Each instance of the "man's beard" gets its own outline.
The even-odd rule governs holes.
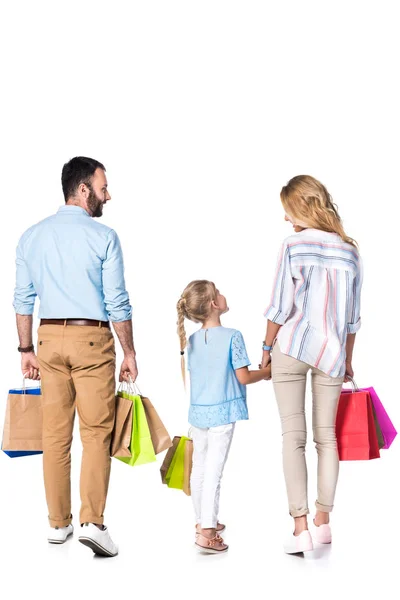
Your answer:
[[[92,214],[92,217],[97,218],[102,216],[103,212],[103,207],[104,201],[98,198],[92,188],[90,188],[89,187],[90,191],[87,201],[87,205]]]

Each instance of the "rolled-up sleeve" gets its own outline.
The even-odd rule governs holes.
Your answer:
[[[114,322],[120,322],[132,319],[132,308],[130,304],[129,296],[125,287],[123,256],[120,241],[115,231],[111,230],[108,236],[106,252],[105,258],[102,265],[102,278],[105,307],[110,320]]]
[[[32,315],[34,311],[35,300],[37,296],[28,267],[24,258],[23,245],[24,247],[24,235],[19,242],[16,253],[16,284],[14,292],[14,297],[13,306],[17,314],[24,315]]]
[[[354,334],[358,332],[361,326],[361,318],[360,314],[361,306],[361,291],[363,280],[363,267],[361,258],[359,258],[358,269],[352,283],[352,289],[350,307],[349,313],[350,317],[350,321],[347,324],[347,333]]]
[[[290,260],[289,247],[285,241],[281,248],[278,258],[272,294],[270,303],[264,313],[265,317],[272,322],[283,325],[288,318],[292,310],[293,306],[294,282],[292,276],[290,265]]]

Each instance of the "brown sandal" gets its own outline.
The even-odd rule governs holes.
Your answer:
[[[212,538],[208,538],[202,534],[198,533],[196,537],[196,541],[195,544],[197,548],[207,553],[214,554],[223,553],[228,550],[228,545],[226,545],[221,537],[217,534]]]

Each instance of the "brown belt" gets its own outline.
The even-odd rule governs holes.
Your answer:
[[[110,328],[110,325],[108,321],[101,321],[86,319],[41,319],[40,325],[67,325],[88,326],[103,327]]]

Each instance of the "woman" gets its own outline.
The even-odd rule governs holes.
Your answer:
[[[280,252],[270,305],[265,312],[268,321],[261,366],[265,367],[272,359],[272,378],[280,415],[283,435],[283,463],[290,513],[294,520],[294,532],[285,545],[286,553],[295,553],[313,550],[313,543],[308,528],[307,470],[305,456],[306,434],[305,406],[306,376],[311,371],[313,406],[313,431],[318,457],[318,493],[314,523],[315,539],[321,543],[331,543],[329,515],[333,507],[339,467],[335,429],[337,406],[343,383],[353,377],[352,358],[356,333],[360,327],[360,296],[362,281],[362,265],[355,241],[346,235],[338,211],[324,185],[311,176],[295,176],[281,190],[281,200],[285,213],[285,220],[291,222],[296,233],[284,241]]]

